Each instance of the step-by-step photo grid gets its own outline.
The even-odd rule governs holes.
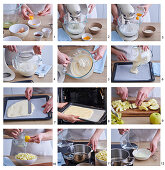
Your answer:
[[[141,0],[137,1],[131,0],[95,0],[94,5],[91,0],[39,0],[30,1],[26,0],[1,0],[0,5],[1,28],[0,33],[1,58],[0,81],[0,97],[1,109],[0,134],[1,138],[0,143],[0,169],[10,168],[9,166],[29,167],[33,169],[37,167],[51,169],[55,168],[59,170],[63,167],[67,169],[74,166],[82,166],[91,170],[90,166],[107,169],[122,166],[131,166],[132,170],[141,167],[149,169],[164,169],[165,164],[164,141],[165,125],[164,121],[165,103],[165,70],[164,66],[165,44],[165,21],[163,21],[165,4],[164,0]]]

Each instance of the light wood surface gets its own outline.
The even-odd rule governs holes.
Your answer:
[[[88,77],[90,78],[84,79],[75,79],[67,75],[66,76],[64,82],[65,83],[73,82],[76,83],[81,83],[79,82],[84,83],[86,82],[91,83],[106,83],[107,81],[107,62],[106,60],[103,73],[99,74],[97,73],[93,73],[92,76]],[[64,53],[67,54],[71,53],[70,52],[70,51],[75,50],[78,48],[83,48],[89,51],[92,51],[94,48],[94,46],[59,46],[59,50]]]
[[[127,61],[111,61],[111,74],[113,72],[114,64],[119,62],[127,62]],[[152,82],[144,82],[144,83],[160,83],[160,76],[155,76],[155,81]],[[152,61],[152,63],[160,63],[160,61]],[[136,83],[138,83],[137,81]],[[128,62],[130,62],[128,61]]]
[[[154,155],[149,158],[149,159],[144,161],[140,161],[135,159],[133,166],[160,166],[160,144],[158,144],[158,146],[157,150]],[[137,142],[139,143],[133,142],[138,145],[139,148],[150,148],[150,142]],[[120,143],[112,142],[112,144],[118,144]]]
[[[85,28],[85,33],[90,33],[89,29],[87,28],[89,28],[91,24],[96,22],[102,24],[102,28],[100,32],[99,33],[94,35],[94,34],[92,35],[93,37],[92,41],[106,41],[107,39],[107,19],[95,18],[89,18],[87,24]],[[62,28],[62,25],[59,20],[58,24],[58,28]],[[72,39],[72,41],[84,41],[81,39],[75,39],[77,40]]]
[[[141,111],[137,109],[129,109],[120,113],[122,113],[122,119],[124,122],[124,124],[150,124],[150,122],[149,118],[150,114],[156,112],[160,112],[160,110],[155,111]],[[135,98],[133,97],[129,97],[128,100],[131,101],[135,101]],[[112,97],[112,101],[116,100],[120,100],[120,98],[116,98]],[[156,97],[157,98],[155,98],[158,102],[160,106],[160,98]],[[138,114],[139,112],[140,114],[139,116]],[[151,98],[146,99],[148,100]],[[147,112],[147,114],[145,113]],[[137,112],[138,110],[138,113]]]
[[[37,156],[37,158],[36,162],[35,162],[30,166],[35,166],[36,163],[36,166],[52,166],[53,159],[52,156]],[[17,166],[22,166],[20,164],[16,162],[15,157],[16,156],[8,156],[6,157],[10,158],[13,163]],[[46,165],[44,164],[47,163]]]
[[[9,67],[13,72],[14,70],[15,75],[15,79],[11,81],[10,80],[11,84],[13,82],[20,81],[29,80],[33,80],[34,83],[51,83],[53,80],[53,69],[51,68],[48,73],[47,73],[45,77],[40,77],[40,78],[36,75],[34,75],[30,77],[28,77],[28,78],[21,75],[18,71],[14,69],[12,65],[9,65]],[[4,83],[8,83],[9,82],[4,82]]]
[[[161,27],[160,23],[144,23],[140,24],[140,26],[138,34],[138,38],[134,41],[160,41],[161,39],[160,40],[161,36]],[[154,26],[156,29],[155,33],[150,37],[145,37],[142,32],[142,29],[146,26]],[[114,31],[116,30],[116,26],[112,23],[112,27],[111,30]]]
[[[52,24],[53,22],[52,15],[40,16],[35,15],[34,18],[35,19],[39,19],[41,21],[41,25],[38,28],[34,29],[29,27],[29,32],[27,36],[22,39],[24,41],[35,41],[34,34],[36,32],[41,31],[41,33],[43,28],[48,28],[52,29],[49,24]],[[25,20],[20,16],[18,21],[17,24],[24,24],[28,25],[28,20]],[[53,39],[53,30],[51,34],[50,34],[49,38],[44,38],[44,37],[40,40],[43,41],[52,41]],[[3,37],[10,36],[11,36],[11,34],[9,30],[5,30],[4,28],[4,33]],[[13,17],[15,17],[14,15]]]
[[[34,120],[20,121],[4,121],[4,125],[48,125],[53,124],[53,118],[49,120]],[[17,95],[4,95],[4,97],[8,97],[19,96],[25,96],[23,95],[19,95],[21,94]],[[37,94],[33,94],[33,96],[44,95],[52,96],[51,95],[53,94],[39,94],[35,95]]]

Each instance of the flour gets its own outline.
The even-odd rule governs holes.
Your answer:
[[[71,63],[70,68],[72,75],[76,77],[80,77],[85,75],[89,72],[92,67],[93,61],[91,57],[87,55],[78,54],[78,56],[74,57],[74,59]]]
[[[26,76],[30,76],[34,75],[35,71],[36,73],[37,67],[38,67],[36,63],[26,62],[22,63],[20,63],[17,70],[21,75]]]
[[[135,23],[126,23],[128,24],[124,24],[119,27],[120,32],[124,35],[127,36],[133,36],[137,34],[139,29],[139,25]]]
[[[143,32],[148,33],[153,33],[153,31],[151,30],[146,30]]]
[[[93,31],[99,31],[101,29],[98,27],[91,27],[90,29]]]

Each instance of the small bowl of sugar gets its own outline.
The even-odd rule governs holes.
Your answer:
[[[144,36],[147,37],[151,37],[154,33],[156,30],[157,29],[153,26],[145,26],[142,30]]]
[[[96,34],[100,32],[102,28],[102,25],[99,23],[93,23],[89,26],[89,30],[91,34]]]

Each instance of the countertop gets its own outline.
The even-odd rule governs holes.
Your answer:
[[[122,119],[124,122],[124,124],[150,124],[150,122],[149,117],[122,117]],[[133,101],[137,98],[131,97],[129,97],[128,100],[131,100]],[[155,98],[158,102],[160,105],[160,98]],[[112,101],[114,100],[118,100],[120,98],[113,98]],[[148,100],[151,98],[146,99]]]
[[[90,78],[84,79],[75,79],[67,75],[66,76],[64,82],[65,83],[73,82],[76,83],[80,82],[83,83],[87,82],[90,83],[106,83],[107,81],[107,60],[106,60],[103,73],[99,74],[97,73],[93,73],[92,76],[88,77]],[[69,52],[78,48],[83,48],[89,51],[92,51],[94,48],[94,46],[90,45],[92,46],[60,46],[58,47],[60,51],[66,54],[71,53]]]
[[[39,19],[41,21],[41,25],[38,28],[34,29],[29,27],[29,32],[27,36],[25,37],[24,37],[23,41],[35,41],[34,34],[34,32],[41,31],[42,33],[42,29],[45,28],[50,28],[50,25],[48,25],[53,23],[53,19],[52,15],[40,16],[36,15],[35,14],[34,19]],[[24,20],[22,17],[23,16],[20,16],[18,21],[17,24],[24,24],[28,25],[28,20]],[[50,38],[44,38],[43,36],[42,41],[52,41],[53,39],[53,30],[52,32],[49,37]],[[4,31],[3,29],[4,33],[3,37],[10,36],[12,35],[10,34],[9,30],[4,29]]]
[[[111,61],[111,74],[113,72],[114,64],[118,62],[127,62],[127,61]],[[160,83],[160,77],[159,76],[155,76],[155,81],[152,82],[144,82],[144,83]],[[152,63],[160,63],[160,61],[151,61]],[[135,83],[137,83],[136,81]],[[129,62],[129,61],[128,61]],[[114,83],[114,82],[113,82]]]
[[[21,75],[18,71],[14,69],[12,65],[7,66],[15,73],[15,79],[11,81],[10,82],[12,83],[17,81],[32,80],[33,80],[34,83],[52,83],[53,81],[53,71],[52,67],[49,71],[46,75],[46,76],[41,78],[40,76],[40,78],[36,75],[34,75],[30,77],[28,77],[28,78]],[[5,82],[3,83],[7,83],[9,82]]]
[[[49,120],[32,120],[34,121],[30,120],[31,121],[27,120],[29,121],[4,121],[4,125],[48,125],[53,124],[53,118]],[[20,95],[14,94],[16,95],[4,95],[4,97],[21,96],[25,96],[24,95]],[[39,95],[47,95],[51,96],[51,94],[36,94]],[[32,95],[35,96],[35,94]]]
[[[91,24],[96,22],[102,24],[102,28],[100,32],[99,33],[94,35],[94,34],[92,35],[93,37],[92,41],[106,41],[107,39],[107,19],[97,18],[89,18],[85,28],[85,33],[90,33],[89,29],[88,28]],[[61,25],[60,21],[58,21],[58,28],[62,28],[62,23]],[[81,39],[75,39],[77,40],[72,39],[72,41],[84,41]]]
[[[158,144],[158,146],[157,150],[154,155],[149,158],[149,159],[144,161],[140,161],[135,159],[134,164],[134,166],[159,166],[160,164],[160,144]],[[138,148],[150,148],[150,142],[141,142],[137,143],[135,141],[135,145],[136,144],[140,147]],[[116,143],[111,143],[114,144],[118,144]]]
[[[138,37],[135,41],[160,41],[161,39],[161,27],[160,23],[155,23],[149,22],[151,23],[144,23],[140,24],[139,32]],[[155,33],[150,37],[145,37],[142,32],[142,29],[146,26],[154,26],[156,29]],[[111,26],[112,26],[111,30],[114,31],[116,30],[116,27],[112,22]]]
[[[34,164],[28,166],[53,166],[53,160],[52,156],[37,156],[37,159],[35,163],[34,161]],[[6,157],[10,158],[13,163],[17,166],[22,166],[16,162],[15,157],[16,156],[8,156]]]

